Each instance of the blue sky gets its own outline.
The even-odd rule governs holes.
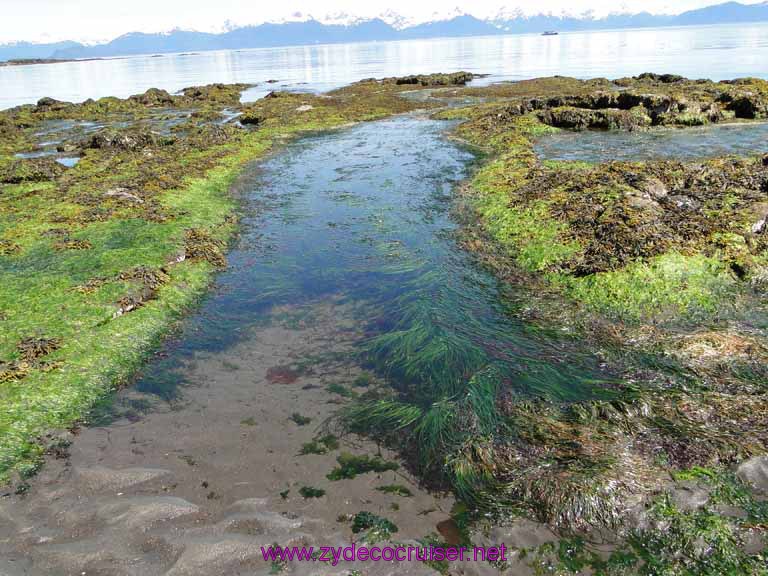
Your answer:
[[[22,40],[45,41],[72,39],[91,42],[111,39],[129,31],[162,32],[178,27],[204,31],[220,31],[227,25],[257,24],[266,21],[306,18],[308,14],[322,20],[327,16],[339,13],[364,17],[372,17],[390,11],[402,14],[411,24],[447,16],[456,11],[467,12],[479,17],[491,17],[502,11],[511,12],[518,8],[525,13],[560,13],[579,14],[592,10],[597,17],[613,12],[629,12],[678,13],[689,9],[717,3],[724,0],[552,0],[521,1],[459,0],[446,6],[445,1],[427,0],[324,0],[297,2],[293,0],[274,2],[239,0],[122,0],[118,2],[107,0],[0,0],[0,43]],[[756,3],[756,0],[740,0],[744,3]]]

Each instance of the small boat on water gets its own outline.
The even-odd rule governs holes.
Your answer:
[[[546,31],[541,34],[544,36],[554,36],[560,34],[556,31]]]

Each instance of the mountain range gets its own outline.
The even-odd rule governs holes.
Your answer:
[[[645,12],[634,14],[613,14],[602,17],[561,15],[526,15],[519,11],[485,20],[466,14],[458,14],[450,18],[403,27],[396,24],[405,20],[391,13],[386,17],[367,20],[353,19],[343,23],[322,22],[312,18],[301,20],[230,28],[222,34],[179,30],[163,33],[128,33],[104,44],[90,45],[70,41],[50,44],[19,43],[0,45],[0,60],[43,58],[71,59],[229,49],[240,49],[297,45],[476,36],[553,31],[563,32],[588,30],[762,22],[768,20],[768,1],[758,4],[745,4],[729,2],[689,11],[676,15],[656,15]]]

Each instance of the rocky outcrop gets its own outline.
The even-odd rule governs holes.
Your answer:
[[[27,158],[15,160],[5,167],[0,167],[0,183],[7,184],[19,184],[25,182],[40,182],[53,180],[66,171],[65,167],[54,159],[50,157],[41,157],[39,158]]]
[[[637,107],[629,110],[609,109],[601,109],[595,110],[566,106],[542,110],[538,114],[539,119],[546,124],[556,127],[576,130],[593,129],[615,129],[634,130],[649,127],[652,123],[651,119],[645,112],[645,108]]]
[[[560,95],[547,98],[529,98],[508,105],[508,112],[516,116],[538,110],[541,121],[553,126],[579,130],[590,128],[623,129],[632,130],[649,126],[662,125],[696,126],[720,121],[728,115],[720,103],[712,101],[704,102],[666,94],[644,93],[631,91],[619,92],[596,91],[592,93],[575,95]]]
[[[760,119],[768,117],[768,99],[751,92],[742,92],[734,95],[730,94],[725,94],[721,97],[721,101],[726,103],[726,109],[733,112],[737,118],[750,119]]]
[[[216,83],[208,85],[186,88],[182,91],[183,99],[193,103],[203,103],[214,104],[235,105],[239,104],[242,92],[252,86],[251,84],[226,84]]]
[[[245,126],[256,127],[260,125],[264,122],[265,118],[260,114],[254,113],[253,111],[249,111],[242,114],[239,118],[240,123]]]
[[[148,107],[169,107],[175,104],[174,98],[165,90],[155,88],[151,88],[142,94],[130,96],[129,100]]]
[[[35,112],[42,112],[59,111],[64,110],[73,106],[73,104],[69,102],[66,102],[53,99],[53,98],[46,97],[39,100],[35,108]]]
[[[106,130],[95,133],[82,144],[83,149],[109,149],[127,151],[134,151],[157,145],[159,141],[158,135],[153,132],[144,130],[128,131],[121,131]]]
[[[468,72],[455,72],[457,73],[445,74],[415,75],[388,79],[384,82],[392,82],[398,85],[418,85],[426,87],[451,86],[462,86],[474,79],[475,75]]]

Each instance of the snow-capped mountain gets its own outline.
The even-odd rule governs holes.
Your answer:
[[[469,14],[457,7],[405,18],[391,9],[375,17],[340,12],[319,16],[297,11],[278,21],[245,26],[226,21],[219,33],[178,30],[162,33],[133,32],[107,42],[93,45],[71,42],[44,44],[21,43],[0,45],[0,60],[19,58],[79,58],[210,50],[251,48],[308,44],[478,36],[521,33],[539,33],[549,30],[564,32],[614,28],[674,26],[768,21],[768,2],[749,4],[730,2],[672,15],[661,15],[644,12],[633,14],[619,6],[609,13],[603,14],[589,10],[577,12],[579,5],[575,3],[570,11],[546,11],[549,0],[539,0],[534,8],[530,3],[509,6],[488,14]]]
[[[332,26],[354,26],[371,19],[351,14],[344,12],[333,12],[319,18],[315,19],[322,24]]]
[[[405,16],[390,9],[379,14],[378,18],[395,29],[400,30],[414,26],[419,23],[414,18]]]

